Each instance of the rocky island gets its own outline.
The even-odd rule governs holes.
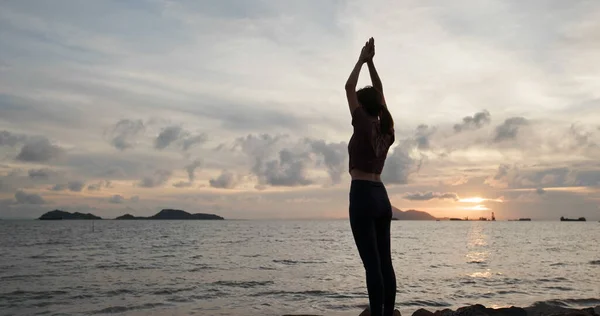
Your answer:
[[[423,211],[412,210],[402,211],[401,210],[397,208],[392,206],[393,212],[393,220],[436,220],[436,218],[428,213]]]
[[[37,219],[42,220],[101,220],[102,218],[89,213],[86,214],[78,212],[73,213],[67,212],[60,210],[54,210],[44,214]]]
[[[153,216],[147,217],[134,216],[130,214],[125,214],[114,219],[119,220],[224,220],[224,218],[220,216],[213,214],[209,214],[199,213],[193,214],[186,212],[182,210],[172,209],[164,209],[159,212]]]

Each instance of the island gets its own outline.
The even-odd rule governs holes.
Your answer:
[[[164,209],[159,212],[153,216],[147,217],[134,216],[130,214],[125,214],[114,219],[119,220],[224,220],[224,218],[220,216],[213,214],[208,214],[200,213],[192,214],[182,210],[172,209]]]
[[[423,211],[412,210],[403,211],[397,208],[392,206],[393,211],[393,215],[392,219],[395,220],[436,220],[436,218],[428,213]]]
[[[102,218],[92,214],[88,213],[86,214],[78,212],[73,213],[67,212],[60,210],[54,210],[44,214],[37,219],[42,220],[101,220]]]

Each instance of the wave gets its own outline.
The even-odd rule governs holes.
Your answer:
[[[105,308],[100,310],[90,312],[93,314],[111,314],[122,313],[133,310],[147,309],[151,309],[157,307],[166,306],[170,306],[170,304],[160,303],[147,303],[142,305],[126,306],[113,306]]]
[[[278,290],[280,291],[268,291],[250,294],[250,296],[254,297],[271,296],[285,296],[289,295],[296,296],[310,296],[328,298],[334,299],[355,298],[357,295],[352,295],[333,292],[320,290],[295,291],[284,291]]]
[[[409,301],[404,301],[400,303],[400,305],[405,306],[413,306],[432,307],[450,307],[453,305],[449,303],[444,301],[424,300],[411,300]]]
[[[251,288],[271,285],[275,283],[272,281],[217,281],[212,283],[212,285],[230,287]]]
[[[304,264],[323,264],[328,262],[322,261],[308,261],[296,260],[284,259],[282,260],[273,260],[274,263],[277,263],[289,265]]]
[[[558,277],[554,278],[542,278],[537,280],[537,282],[562,282],[569,281],[569,280],[563,277]]]
[[[594,261],[590,261],[589,264],[594,265],[600,265],[600,260],[592,260]]]
[[[151,294],[158,295],[171,295],[176,293],[188,291],[192,291],[196,289],[198,287],[196,286],[190,286],[192,287],[176,288],[168,288],[157,290],[151,293]]]

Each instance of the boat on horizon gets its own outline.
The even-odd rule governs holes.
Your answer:
[[[586,218],[584,217],[580,217],[576,219],[572,219],[563,217],[561,215],[560,221],[574,221],[585,222],[586,220]]]

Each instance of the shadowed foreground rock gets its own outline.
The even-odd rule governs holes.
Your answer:
[[[450,309],[439,310],[434,312],[424,309],[420,309],[414,312],[411,316],[600,316],[600,305],[594,308],[576,309],[545,303],[537,303],[529,307],[523,308],[517,307],[501,308],[495,309],[486,307],[482,305],[478,304],[459,308],[455,311]],[[323,315],[292,314],[282,315],[285,316],[325,316]],[[368,311],[363,311],[359,316],[370,316]]]

